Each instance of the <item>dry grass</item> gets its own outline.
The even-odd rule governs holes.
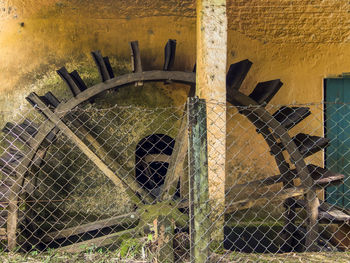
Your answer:
[[[35,251],[25,255],[18,253],[0,253],[0,262],[7,263],[27,262],[30,263],[49,262],[56,263],[70,263],[97,262],[101,263],[108,262],[126,262],[124,263],[151,262],[146,259],[138,259],[130,257],[122,258],[119,250],[106,252],[98,251],[88,251],[75,254],[59,253],[52,250],[49,252],[40,254]],[[329,262],[346,263],[350,262],[350,252],[336,252],[306,253],[296,253],[274,254],[252,254],[229,252],[223,255],[213,254],[210,258],[210,262],[262,262],[260,263],[269,262],[281,262],[285,263],[304,262],[327,263]]]

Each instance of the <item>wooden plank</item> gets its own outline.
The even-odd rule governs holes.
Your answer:
[[[109,60],[107,64],[106,61],[108,58],[102,56],[101,52],[99,50],[91,52],[91,54],[95,63],[97,67],[102,80],[104,82],[114,77],[113,73],[111,76],[112,71],[111,73],[111,69],[107,68],[110,67]]]
[[[242,191],[242,189],[249,189],[254,188],[256,189],[271,185],[288,181],[298,178],[298,173],[296,169],[293,169],[284,174],[272,176],[249,182],[235,185],[227,191],[227,198],[229,201],[231,195]],[[334,173],[324,168],[319,167],[314,165],[307,165],[308,169],[310,173],[310,175],[314,181],[314,186],[319,188],[323,188],[329,184],[335,184],[339,183],[344,179],[344,175]]]
[[[253,63],[247,59],[230,65],[226,78],[226,87],[228,94],[232,88],[233,89],[239,90],[243,81],[248,73]]]
[[[16,249],[17,243],[17,229],[18,217],[19,207],[18,203],[19,197],[20,187],[19,183],[21,183],[22,178],[18,178],[15,184],[11,187],[11,191],[9,199],[8,210],[7,225],[8,247],[10,251],[14,251]]]
[[[296,144],[301,154],[305,157],[309,156],[325,148],[329,145],[329,140],[325,138],[317,136],[312,136],[307,134],[301,133],[300,133],[293,137],[294,144],[295,143]]]
[[[85,241],[76,243],[63,247],[54,250],[58,252],[76,253],[83,252],[87,250],[90,247],[98,248],[99,247],[115,244],[122,241],[123,239],[127,238],[131,238],[137,233],[136,229],[130,229],[118,232],[104,236]]]
[[[264,82],[259,82],[253,91],[249,96],[251,98],[259,104],[265,104],[269,103],[269,102],[279,90],[283,84],[279,79],[275,79],[277,80],[273,80]]]
[[[65,67],[60,68],[62,69],[57,70],[58,75],[62,78],[69,88],[74,96],[87,89],[87,87],[81,78],[76,70],[70,73],[69,73]]]
[[[73,95],[74,96],[75,96],[81,92],[81,90],[78,86],[77,84],[72,77],[65,67],[63,67],[56,71],[58,74],[63,80],[67,85],[71,91]]]
[[[8,122],[6,124],[2,130],[4,133],[8,134],[14,138],[17,139],[17,138],[24,143],[30,146],[29,143],[31,139],[32,138],[36,135],[37,131],[37,129],[35,126],[31,125],[26,125],[26,123],[16,124],[15,124]]]
[[[191,260],[195,260],[192,262],[206,262],[209,255],[209,246],[211,237],[211,233],[210,229],[212,224],[211,220],[208,215],[210,214],[209,199],[208,161],[207,142],[207,124],[206,105],[205,100],[200,100],[197,98],[188,98],[188,113],[189,133],[188,137],[189,179],[190,190],[189,199],[190,207],[189,211],[190,223]]]
[[[124,169],[117,161],[110,157],[108,153],[100,143],[89,131],[78,118],[73,113],[69,113],[65,116],[71,121],[71,124],[83,135],[85,140],[88,141],[95,150],[96,154],[101,158],[103,158],[104,162],[114,171],[118,171],[116,172],[120,174],[127,175],[133,178],[135,182],[138,186],[138,183],[134,178],[131,173]],[[153,202],[153,198],[151,196],[147,191],[142,188],[141,188],[139,192],[138,192],[140,195],[143,201]]]
[[[131,43],[130,41],[131,55],[132,71],[135,73],[140,73],[143,71],[142,68],[142,64],[140,52],[139,48],[138,41],[132,41]],[[141,86],[143,85],[143,81],[137,81],[136,83],[135,81],[135,86]]]
[[[87,89],[87,87],[83,80],[82,79],[79,74],[76,70],[75,70],[70,73],[69,74],[73,80],[74,81],[81,92]]]
[[[3,209],[1,210],[0,211],[0,227],[4,227],[4,228],[6,227],[6,223],[8,215],[8,210]],[[25,221],[26,218],[23,211],[19,211],[18,216],[18,221],[20,222]]]
[[[160,162],[170,163],[171,159],[171,157],[170,155],[162,154],[149,154],[142,158],[145,163]]]
[[[306,246],[308,251],[311,251],[315,249],[314,243],[317,239],[318,235],[318,227],[317,222],[319,201],[317,195],[316,190],[313,186],[313,181],[309,174],[309,173],[302,155],[298,151],[294,151],[297,147],[286,131],[273,116],[268,113],[263,107],[252,107],[244,110],[247,114],[247,117],[252,116],[256,116],[257,119],[269,127],[274,136],[280,139],[282,143],[285,147],[291,158],[291,160],[295,165],[303,186],[308,190],[306,194],[307,204],[307,214],[308,222],[306,238]],[[231,94],[227,94],[227,100],[237,106],[243,106],[256,105],[257,103],[252,99],[237,91],[232,88]]]
[[[108,57],[107,56],[102,58],[104,59],[103,60],[106,66],[108,73],[110,77],[110,78],[114,78],[114,75],[113,70]]]
[[[71,236],[80,234],[95,230],[104,228],[114,226],[128,225],[128,227],[135,224],[139,219],[139,215],[134,212],[118,216],[93,222],[64,229],[48,233],[41,239],[45,242],[56,240],[62,238],[67,238]]]
[[[273,201],[282,201],[289,198],[303,196],[307,192],[304,188],[298,187],[294,187],[292,188],[287,188],[283,190],[279,190],[278,192],[270,191],[263,194],[259,194],[251,195],[247,198],[238,200],[233,197],[226,201],[225,211],[225,215],[236,211],[248,209],[255,206],[262,206],[267,203]],[[188,208],[190,203],[186,200],[183,200],[183,201],[176,203],[177,208]]]
[[[119,187],[121,181],[126,189],[127,192],[131,199],[135,204],[140,205],[142,202],[136,194],[137,193],[141,193],[144,197],[146,202],[153,202],[152,198],[148,194],[136,181],[130,174],[121,175],[119,174],[115,174],[95,153],[89,149],[89,147],[76,135],[72,132],[60,118],[45,105],[35,93],[31,93],[27,98],[35,103],[39,110],[59,129],[64,132],[64,133],[71,141],[77,145],[80,149],[109,179]]]
[[[341,207],[327,203],[328,202],[321,202],[318,208],[319,210],[319,220],[323,220],[334,223],[349,223],[350,221],[350,211]],[[297,200],[297,203],[298,207],[305,208],[306,204],[305,200]]]
[[[283,106],[273,114],[273,116],[282,126],[288,130],[292,128],[303,120],[311,114],[310,108],[308,107],[289,107]]]
[[[188,139],[187,124],[186,113],[182,117],[179,131],[176,137],[175,142],[174,148],[171,156],[162,191],[161,195],[161,200],[167,200],[172,198],[176,192],[179,178],[181,178],[184,173],[184,169],[183,164],[185,160],[186,156],[186,152],[188,147]]]
[[[335,209],[339,210],[348,215],[350,215],[350,210],[344,207],[333,204],[331,204],[327,202],[322,202],[320,205],[320,209],[324,211],[327,211],[331,209]]]
[[[66,116],[80,133],[83,134],[84,138],[94,147],[97,154],[98,155],[105,160],[106,163],[114,170],[121,174],[127,175],[131,174],[124,169],[114,160],[110,157],[108,153],[103,147],[90,133],[88,129],[86,129],[82,122],[74,114],[70,112]],[[60,104],[59,100],[49,91],[44,97],[46,99],[45,102],[55,108]],[[139,193],[142,197],[143,200],[153,200],[145,190],[142,187]],[[139,185],[138,184],[135,179],[135,184]]]
[[[281,183],[287,179],[285,178],[292,179],[296,178],[296,175],[291,172],[287,175],[288,174],[282,175],[277,175],[257,180],[241,184],[239,184],[235,185],[226,191],[227,198],[226,199],[228,202],[234,198],[234,196],[243,191],[248,195],[247,191],[252,191],[252,189],[259,189],[263,187],[269,186],[274,184]]]
[[[301,196],[305,194],[306,192],[307,191],[303,188],[299,187],[295,187],[291,188],[287,188],[283,190],[278,191],[277,193],[275,192],[271,192],[271,191],[263,194],[257,195],[253,195],[243,200],[227,202],[227,207],[226,205],[225,213],[231,213],[235,211],[241,210],[248,209],[254,206],[262,206],[267,203],[270,202],[281,200],[282,201],[288,198]]]
[[[176,44],[176,40],[172,39],[169,39],[165,47],[164,51],[165,55],[164,56],[164,61],[163,70],[167,71],[171,70],[174,64],[175,58]]]
[[[7,240],[7,235],[6,228],[0,228],[0,240]]]
[[[169,216],[159,215],[158,218],[154,220],[154,227],[156,231],[155,237],[157,242],[157,262],[162,263],[170,263],[174,262],[174,250],[173,246],[174,232],[175,225],[174,224],[173,218],[172,218],[168,215]]]
[[[83,102],[88,100],[92,97],[99,94],[104,91],[118,87],[118,88],[128,84],[134,83],[140,80],[144,82],[149,81],[162,81],[171,80],[174,82],[189,84],[195,84],[195,73],[191,72],[171,71],[153,70],[155,71],[151,71],[136,73],[132,73],[119,76],[112,79],[110,81],[97,84],[76,96],[72,98],[65,103],[60,104],[56,111],[59,117],[63,116],[70,110],[77,106]]]
[[[336,209],[331,209],[333,210],[325,211],[320,211],[319,214],[319,220],[327,220],[333,223],[337,222],[340,223],[349,223],[350,221],[350,216],[346,214],[341,211]]]
[[[92,87],[67,101],[66,103],[62,103],[57,107],[56,112],[57,116],[61,118],[67,114],[72,109],[82,103],[89,100],[94,96],[111,89],[133,83],[138,80],[149,81],[163,81],[171,79],[174,82],[189,84],[195,84],[195,74],[191,72],[169,71],[157,70],[147,72],[126,74],[112,79],[108,82],[100,83]],[[29,167],[31,162],[36,155],[39,147],[55,128],[55,124],[51,122],[43,122],[34,139],[31,139],[29,144],[32,146],[25,159],[22,160],[21,163],[16,170],[17,177],[16,182],[11,188],[11,193],[10,202],[8,208],[9,215],[7,219],[7,227],[9,250],[15,250],[17,245],[17,237],[16,233],[18,213],[18,207],[20,186]]]
[[[132,65],[132,69],[134,73],[138,73],[142,72],[142,65],[140,52],[139,48],[138,41],[134,41],[130,42],[131,53]]]
[[[53,106],[51,107],[56,108],[60,103],[60,101],[54,96],[52,92],[48,92],[43,96],[41,96],[41,97],[44,102],[46,101],[48,103],[45,105],[49,106]]]

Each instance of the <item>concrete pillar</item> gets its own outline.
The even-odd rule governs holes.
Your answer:
[[[209,181],[209,198],[212,210],[211,217],[213,224],[212,239],[219,241],[223,241],[223,228],[224,218],[223,214],[225,202],[225,173],[226,151],[226,76],[227,44],[227,29],[226,0],[197,0],[197,72],[196,79],[197,87],[196,92],[198,97],[207,100],[207,126]]]

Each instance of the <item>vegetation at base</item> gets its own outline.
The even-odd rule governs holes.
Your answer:
[[[87,248],[85,252],[70,254],[72,253],[59,253],[54,250],[51,250],[45,253],[37,253],[33,252],[29,254],[12,253],[0,252],[0,262],[7,263],[55,263],[82,263],[89,262],[99,263],[136,262],[140,263],[145,262],[151,262],[152,259],[147,257],[143,259],[139,255],[129,251],[130,247],[140,246],[133,241],[128,244],[125,243],[125,247],[111,251],[93,248]],[[209,262],[220,262],[224,263],[233,262],[257,262],[261,263],[270,262],[299,263],[299,262],[312,263],[317,263],[321,262],[326,263],[337,262],[342,263],[346,263],[350,261],[350,252],[322,253],[296,253],[274,254],[256,254],[240,253],[228,251],[224,251],[223,255],[211,253]]]

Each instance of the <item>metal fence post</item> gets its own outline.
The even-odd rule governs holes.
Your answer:
[[[191,97],[188,100],[189,145],[188,149],[189,167],[189,186],[190,192],[189,196],[190,218],[191,262],[205,262],[208,260],[210,239],[210,231],[209,231],[211,222],[209,216],[210,212],[209,205],[208,167],[207,144],[207,134],[206,105],[205,100]]]

